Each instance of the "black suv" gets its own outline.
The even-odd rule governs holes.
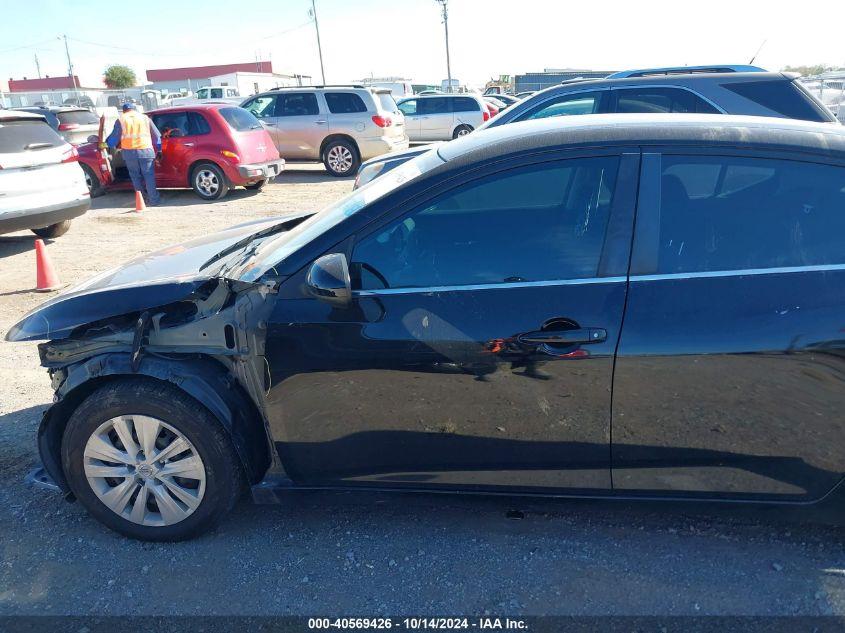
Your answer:
[[[701,113],[746,115],[788,118],[808,121],[839,123],[832,113],[797,81],[798,74],[770,72],[751,66],[716,66],[649,69],[618,72],[603,79],[571,80],[536,93],[501,112],[478,129],[495,127],[515,122],[559,116],[616,113]],[[384,155],[367,161],[360,168],[356,188],[426,150],[424,146]]]
[[[694,115],[631,115],[548,119],[488,130],[440,146],[314,215],[262,220],[145,256],[56,297],[11,328],[8,340],[47,340],[38,347],[57,392],[37,434],[42,460],[53,480],[107,525],[133,537],[179,539],[207,529],[231,507],[246,482],[258,502],[280,501],[291,488],[358,488],[618,497],[671,497],[811,503],[830,495],[845,476],[845,212],[845,130],[840,126],[749,117]]]

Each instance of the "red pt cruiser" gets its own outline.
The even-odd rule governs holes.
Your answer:
[[[284,163],[268,133],[250,112],[229,104],[198,104],[154,110],[148,114],[162,134],[162,156],[155,166],[157,187],[162,188],[193,188],[197,195],[206,200],[220,200],[234,185],[253,190],[260,190],[284,169]],[[98,142],[91,142],[78,146],[79,158],[92,196],[114,189],[131,189],[131,183],[120,152],[101,149],[107,132],[101,118]]]

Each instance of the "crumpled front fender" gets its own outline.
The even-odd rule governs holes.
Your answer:
[[[251,401],[226,367],[209,357],[198,356],[182,359],[172,359],[149,355],[142,357],[136,371],[132,371],[130,353],[104,353],[54,371],[53,378],[56,391],[54,403],[44,414],[38,432],[38,447],[44,468],[68,498],[70,493],[61,464],[61,441],[68,419],[85,397],[107,382],[119,379],[145,377],[172,383],[206,407],[223,425],[229,433],[250,483],[255,483],[263,477],[271,462],[270,444],[262,418]]]

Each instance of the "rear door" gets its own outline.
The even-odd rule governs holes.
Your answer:
[[[188,185],[189,177],[188,170],[198,150],[197,146],[211,131],[210,125],[200,113],[189,111],[169,111],[159,114],[152,114],[151,118],[162,135],[162,159],[157,163],[156,176],[157,185],[164,187],[184,187]]]
[[[614,489],[628,493],[760,498],[817,499],[829,491],[845,473],[845,333],[845,164],[825,164],[806,157],[721,150],[717,153],[678,149],[644,155],[629,294],[615,372],[612,452]]]
[[[622,318],[639,156],[597,152],[528,159],[475,171],[472,178],[421,198],[390,204],[391,211],[347,242],[355,297],[351,306],[338,308],[301,293],[303,276],[288,280],[269,322],[266,347],[272,383],[267,401],[272,434],[289,475],[299,483],[513,490],[609,490],[610,401],[613,358]]]
[[[274,117],[267,122],[268,127],[275,127],[274,137],[281,156],[286,159],[312,160],[319,159],[322,141],[328,135],[328,117],[325,104],[320,102],[315,92],[285,92],[278,94]]]

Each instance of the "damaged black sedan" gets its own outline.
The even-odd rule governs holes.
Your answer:
[[[605,497],[698,498],[805,504],[833,495],[845,474],[845,337],[845,135],[839,126],[757,118],[691,115],[587,116],[506,125],[437,147],[361,188],[322,212],[255,222],[142,257],[61,294],[24,317],[6,336],[11,341],[40,340],[41,363],[49,370],[57,396],[37,431],[44,477],[114,530],[139,539],[172,540],[190,537],[214,525],[248,486],[256,502],[278,502],[289,489],[350,488]]]

